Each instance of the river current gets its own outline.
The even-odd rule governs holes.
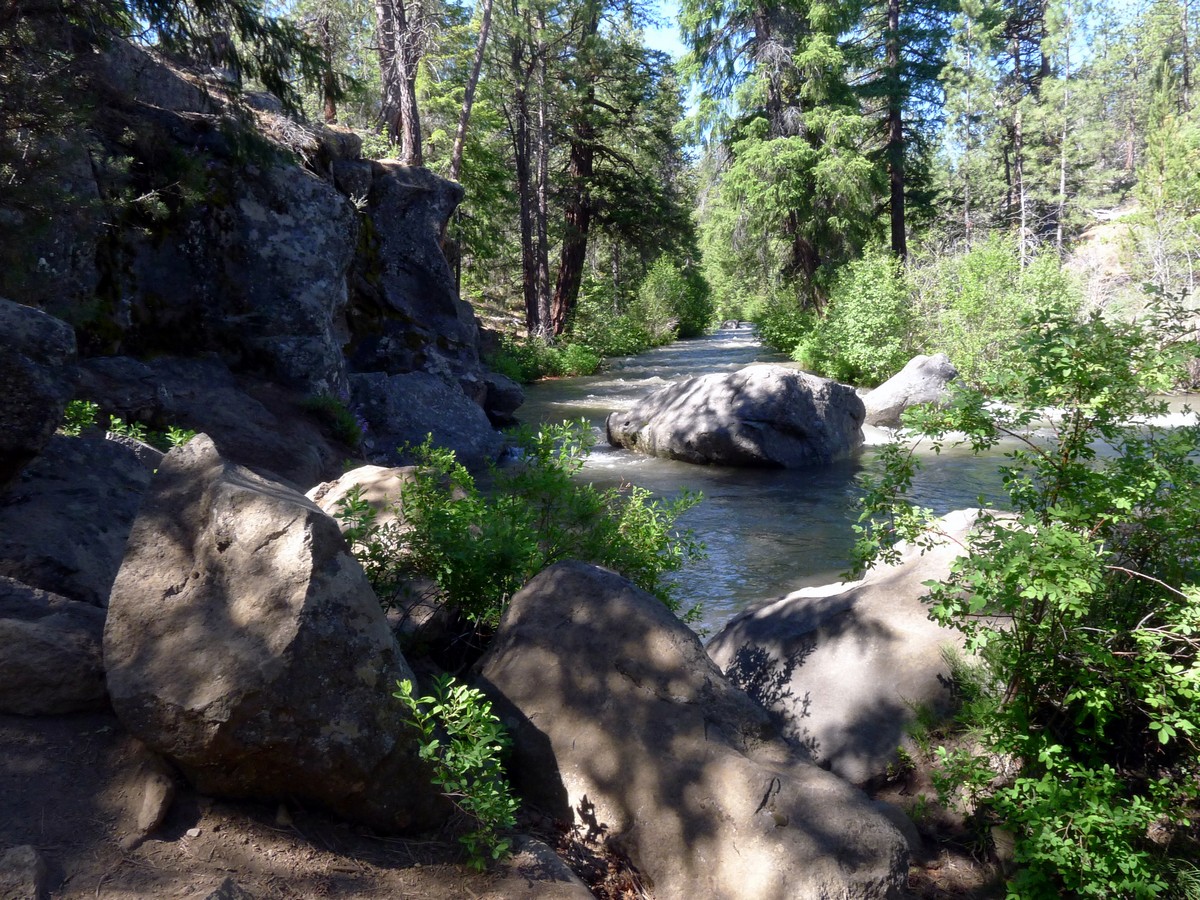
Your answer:
[[[706,547],[708,557],[694,561],[675,576],[678,596],[685,607],[700,603],[703,613],[696,627],[712,634],[740,610],[805,586],[840,580],[848,565],[862,489],[857,478],[877,460],[877,451],[869,446],[857,460],[824,467],[796,470],[730,468],[689,464],[653,458],[610,447],[604,439],[604,421],[610,412],[628,408],[636,399],[669,382],[699,374],[734,371],[754,362],[783,362],[787,359],[764,349],[748,327],[677,343],[634,357],[614,360],[599,375],[546,381],[529,387],[520,417],[529,424],[585,418],[598,433],[597,443],[587,462],[582,476],[600,486],[634,483],[665,497],[684,489],[702,493],[704,500],[680,519]],[[997,458],[976,459],[966,452],[950,450],[936,457],[926,453],[925,466],[911,493],[914,500],[940,514],[976,504],[979,497],[1001,497]]]

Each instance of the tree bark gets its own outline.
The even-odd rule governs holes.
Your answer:
[[[889,174],[890,198],[890,232],[892,253],[902,261],[907,258],[905,191],[905,146],[903,122],[903,86],[901,80],[900,25],[901,0],[888,0],[887,15],[887,34],[885,40],[888,89],[888,107],[887,112],[888,138],[886,150]]]
[[[577,122],[571,141],[568,172],[571,189],[565,212],[564,230],[554,294],[551,303],[551,327],[555,335],[562,334],[577,303],[587,251],[588,235],[593,214],[591,192],[591,185],[594,175],[595,135],[594,112],[596,93],[592,73],[586,64],[592,54],[587,48],[597,33],[599,22],[599,0],[588,0],[579,40],[580,55],[584,69],[581,76],[587,82],[579,101],[580,105],[576,112]]]
[[[422,43],[420,7],[415,5],[411,17],[403,0],[375,0],[381,76],[383,88],[382,117],[392,139],[401,145],[400,161],[408,165],[423,165],[419,115],[416,98],[416,78]]]
[[[483,0],[481,15],[481,24],[471,71],[465,88],[464,97],[452,151],[449,172],[450,180],[459,181],[465,138],[484,57],[491,21],[493,0]]]
[[[544,13],[539,11],[537,24],[538,30],[537,50],[538,72],[538,119],[536,151],[536,197],[535,220],[536,244],[536,293],[539,319],[544,325],[551,322],[551,307],[548,229],[549,205],[549,152],[550,146],[548,96],[548,49],[545,42],[546,24]]]
[[[594,150],[591,122],[581,123],[578,137],[572,141],[568,174],[576,187],[566,207],[564,232],[555,290],[551,305],[551,325],[555,336],[562,333],[577,302],[586,257],[588,236],[592,214],[590,183],[594,173]]]
[[[323,108],[323,116],[325,124],[337,124],[337,106],[336,102],[337,92],[336,78],[333,67],[333,58],[334,54],[332,32],[329,13],[327,8],[319,19],[317,25],[326,67],[322,80]]]

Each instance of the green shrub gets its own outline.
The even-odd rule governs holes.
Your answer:
[[[676,337],[693,337],[704,333],[709,326],[713,313],[707,284],[699,273],[692,270],[684,271],[665,255],[659,258],[649,270],[638,289],[637,301],[631,306],[630,314],[650,336],[655,343],[664,343]]]
[[[570,340],[583,344],[603,356],[624,356],[638,353],[665,341],[656,339],[647,325],[648,311],[637,309],[628,310],[628,301],[617,296],[609,280],[586,277],[581,289],[579,299],[569,327]],[[669,341],[673,336],[673,331],[665,340]]]
[[[1200,779],[1200,473],[1195,455],[1200,426],[1167,429],[1134,424],[1165,409],[1152,396],[1168,387],[1180,361],[1141,326],[1075,318],[1073,309],[1053,306],[1023,317],[1009,366],[981,386],[1013,405],[987,406],[982,390],[963,390],[950,408],[916,410],[908,421],[940,446],[949,430],[965,432],[976,451],[993,447],[1002,437],[1018,442],[1002,470],[1011,516],[984,514],[948,579],[931,586],[931,616],[961,631],[988,671],[982,697],[962,714],[981,740],[955,752],[943,751],[944,781],[977,800],[980,814],[1013,832],[1019,871],[1010,884],[1011,897],[1149,897],[1166,895],[1185,870],[1170,858],[1195,859]],[[916,465],[911,450],[896,445],[885,452],[884,476],[871,487],[858,551],[888,557],[897,538],[919,539],[930,515],[904,501]],[[1167,849],[1148,838],[1153,828],[1179,834]],[[1047,427],[1032,428],[1047,408],[1061,411]]]
[[[572,558],[604,565],[625,575],[678,612],[679,605],[665,576],[703,552],[690,532],[676,527],[677,518],[700,499],[686,492],[670,502],[653,500],[649,492],[632,486],[602,490],[575,479],[593,439],[584,423],[565,424],[535,432],[524,430],[513,436],[522,461],[492,472],[493,489],[484,493],[450,450],[435,447],[430,440],[417,449],[418,471],[402,493],[401,504],[406,526],[377,527],[361,501],[345,500],[339,516],[353,525],[347,536],[383,603],[394,604],[397,590],[412,577],[434,580],[443,600],[486,629],[495,626],[512,595],[536,574],[556,561]]]
[[[510,741],[490,703],[480,691],[458,683],[448,674],[435,679],[431,695],[414,698],[412,682],[406,680],[398,682],[394,695],[408,710],[410,723],[420,734],[420,756],[434,767],[433,782],[470,822],[469,830],[459,838],[467,850],[469,864],[477,870],[484,871],[490,862],[506,858],[511,848],[511,839],[503,833],[515,827],[518,804],[502,768],[501,756]]]
[[[65,435],[75,437],[80,435],[83,431],[95,427],[99,413],[99,405],[93,402],[82,400],[72,400],[67,405],[64,412],[64,420],[59,429]]]
[[[1033,257],[1024,269],[1015,241],[999,234],[961,254],[938,257],[909,266],[916,293],[917,316],[915,344],[921,353],[945,352],[966,382],[975,386],[995,381],[1015,364],[1010,355],[1019,342],[1021,316],[1052,308],[1079,310],[1081,303],[1080,292],[1063,270],[1055,252],[1049,248]]]
[[[818,374],[844,382],[875,386],[898,372],[914,354],[912,301],[911,290],[902,264],[885,250],[879,249],[849,264],[840,271],[832,288],[826,313],[798,343],[792,353],[794,359]]]
[[[817,320],[816,313],[811,310],[803,310],[793,297],[776,297],[765,303],[754,312],[753,319],[757,327],[759,336],[765,345],[784,353],[794,353],[800,344],[809,338],[816,326]]]
[[[578,376],[594,374],[602,363],[601,356],[590,348],[578,343],[565,343],[559,346],[552,346],[537,338],[522,341],[508,336],[502,336],[498,350],[487,359],[487,363],[493,370],[521,383],[530,383],[544,377],[557,376]]]
[[[343,400],[329,394],[320,394],[305,398],[301,403],[301,407],[315,416],[329,431],[335,439],[351,447],[357,448],[361,445],[364,437],[362,427],[359,421]]]

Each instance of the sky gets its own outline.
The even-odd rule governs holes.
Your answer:
[[[679,6],[678,0],[657,0],[657,17],[662,23],[656,27],[648,27],[645,31],[645,43],[652,49],[659,50],[669,53],[677,60],[685,50],[680,39],[677,21]]]

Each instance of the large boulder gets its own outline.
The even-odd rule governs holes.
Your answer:
[[[113,709],[132,734],[176,763],[200,791],[222,796],[280,800],[293,797],[377,828],[393,830],[434,825],[447,813],[431,786],[401,705],[390,697],[398,679],[413,678],[361,569],[349,552],[335,522],[298,493],[222,459],[211,439],[202,435],[168,454],[153,483],[130,536],[127,553],[113,590],[103,644]]]
[[[0,577],[0,712],[27,715],[60,714],[104,707],[107,698],[101,649],[105,616],[102,610],[33,588],[9,578]]]
[[[629,411],[612,413],[606,422],[609,443],[647,454],[700,464],[794,467],[828,463],[851,456],[862,444],[863,404],[851,387],[786,367],[773,365],[754,365],[735,372],[698,376],[667,385],[635,403]]]
[[[350,359],[356,371],[381,371],[393,374],[424,370],[450,381],[461,378],[477,380],[480,372],[478,356],[479,330],[471,305],[462,300],[441,245],[448,221],[463,196],[461,187],[424,169],[387,161],[368,162],[369,179],[360,178],[367,191],[362,198],[368,224],[351,272]],[[354,192],[353,181],[340,177],[338,182]]]
[[[471,469],[479,469],[498,458],[504,447],[504,439],[492,426],[482,408],[467,398],[459,389],[428,373],[416,372],[390,376],[381,372],[351,375],[352,404],[367,426],[363,449],[373,462],[391,466],[412,464],[414,457],[403,445],[420,445],[431,433],[435,444],[455,450],[459,462]]]
[[[775,738],[765,712],[720,675],[693,633],[653,597],[614,573],[578,562],[562,562],[539,574],[513,600],[481,665],[483,681],[515,733],[514,775],[525,797],[558,818],[579,825],[592,837],[603,837],[628,854],[659,900],[705,897],[756,900],[797,897],[898,898],[907,873],[907,847],[897,830],[860,792]]]
[[[158,423],[162,428],[171,425],[209,434],[225,458],[258,471],[283,478],[305,490],[339,472],[349,451],[329,441],[313,418],[303,413],[298,395],[281,387],[236,376],[218,359],[210,357],[196,359],[161,357],[147,363],[165,396]]]
[[[36,588],[96,606],[106,606],[142,496],[152,477],[133,449],[97,436],[71,437],[56,435],[42,452],[0,496],[0,576],[8,576]]]
[[[69,325],[39,310],[0,298],[0,337],[5,348],[0,355],[0,383],[4,386],[0,394],[0,488],[12,481],[24,466],[41,451],[61,422],[66,405],[73,395],[76,376],[75,364],[76,348],[74,332]]]
[[[900,426],[902,413],[910,407],[923,404],[944,402],[948,395],[950,383],[958,378],[958,372],[945,354],[919,355],[908,362],[901,371],[867,394],[863,399],[866,412],[865,422],[869,425],[895,428]]]
[[[404,467],[385,467],[373,465],[366,465],[350,470],[338,478],[318,485],[306,492],[306,496],[329,515],[339,519],[339,525],[345,533],[346,526],[339,516],[351,491],[357,490],[362,501],[368,504],[375,512],[375,524],[380,527],[402,524],[401,506],[403,489],[413,481],[415,468],[410,466]]]
[[[947,537],[930,549],[907,547],[898,563],[875,566],[859,581],[803,589],[734,617],[709,643],[709,654],[726,675],[777,716],[788,736],[805,744],[822,763],[849,780],[860,784],[885,773],[900,747],[911,743],[906,730],[920,713],[945,714],[954,703],[946,651],[962,651],[962,634],[931,622],[924,601],[926,581],[945,578],[959,553],[977,513],[968,510],[951,513],[937,526]]]

